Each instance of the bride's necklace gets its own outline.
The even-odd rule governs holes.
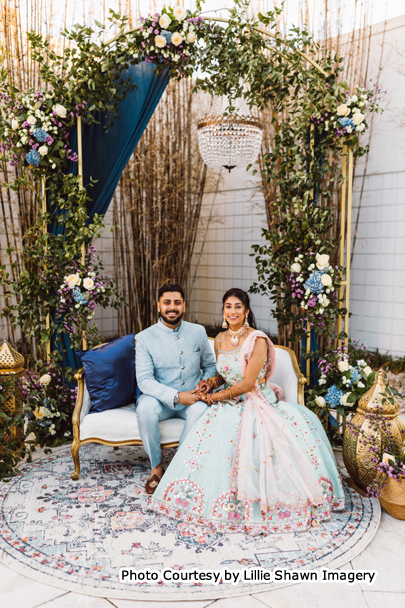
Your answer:
[[[239,342],[241,338],[245,336],[248,332],[249,328],[244,325],[241,328],[236,331],[234,331],[229,328],[228,327],[228,332],[230,336],[230,341],[232,345],[237,346],[239,345]]]

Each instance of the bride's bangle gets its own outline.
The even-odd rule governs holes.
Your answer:
[[[211,381],[213,385],[213,388],[219,388],[222,382],[221,381],[216,375],[215,377],[211,377],[206,379]]]

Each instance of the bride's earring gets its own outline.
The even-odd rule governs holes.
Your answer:
[[[225,316],[224,314],[222,326],[223,329],[227,329],[228,328],[228,324],[226,320],[225,321]]]
[[[245,317],[244,326],[246,328],[250,327],[248,320],[248,316],[246,313]]]

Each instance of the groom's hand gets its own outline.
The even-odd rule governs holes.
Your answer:
[[[195,388],[194,390],[190,391],[187,391],[179,392],[179,398],[178,403],[181,405],[189,406],[193,404],[199,400],[199,399],[195,393],[197,392]]]

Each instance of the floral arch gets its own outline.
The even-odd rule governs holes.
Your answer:
[[[99,23],[97,32],[84,25],[62,33],[69,43],[59,55],[37,33],[29,34],[33,60],[39,63],[43,91],[18,91],[3,73],[1,135],[3,157],[16,167],[16,178],[8,186],[15,190],[22,187],[35,189],[39,201],[38,216],[26,236],[24,247],[25,269],[15,281],[5,274],[1,282],[6,290],[6,305],[2,314],[25,331],[40,352],[44,348],[48,357],[64,358],[64,367],[75,367],[74,350],[89,339],[86,324],[96,304],[116,306],[119,298],[111,281],[100,278],[100,263],[89,244],[100,228],[104,211],[95,212],[91,189],[83,187],[83,167],[89,160],[83,151],[82,134],[89,130],[114,133],[114,123],[120,120],[120,105],[133,93],[142,89],[140,80],[132,79],[131,74],[141,74],[147,64],[154,63],[153,95],[145,95],[147,109],[131,142],[132,152],[169,78],[191,77],[199,67],[204,73],[196,79],[194,89],[234,99],[243,96],[249,106],[270,112],[270,122],[278,126],[272,151],[264,153],[261,170],[265,180],[274,183],[272,226],[263,232],[268,243],[254,246],[258,276],[252,290],[272,297],[279,327],[287,331],[289,345],[299,344],[304,336],[307,377],[311,360],[317,356],[312,334],[332,336],[341,341],[348,332],[348,309],[350,278],[350,255],[351,195],[354,158],[365,152],[358,139],[367,126],[365,113],[379,109],[374,92],[359,89],[350,95],[344,82],[339,81],[343,58],[333,57],[303,31],[292,29],[289,39],[282,39],[275,27],[279,8],[254,18],[247,15],[245,4],[237,0],[228,19],[202,16],[200,2],[195,13],[165,7],[161,13],[143,18],[138,29],[127,31],[127,19],[111,11],[110,22],[120,33],[105,43],[100,38],[106,27]],[[339,212],[333,211],[332,182],[342,183]],[[337,215],[341,223],[340,242],[330,236]],[[337,157],[343,158],[343,169],[331,160]]]

